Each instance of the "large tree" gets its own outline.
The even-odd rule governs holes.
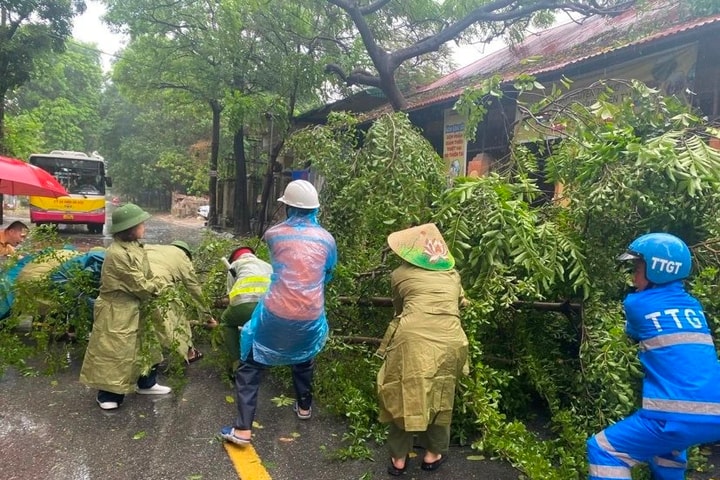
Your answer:
[[[5,107],[7,94],[29,80],[33,72],[36,59],[52,52],[60,52],[64,50],[66,39],[71,35],[72,17],[83,12],[86,4],[81,0],[9,0],[0,3],[0,154],[8,153],[5,143]],[[3,220],[2,197],[0,194],[0,224]]]
[[[42,150],[70,150],[91,152],[99,149],[100,129],[101,125],[100,108],[103,85],[103,76],[99,52],[82,43],[70,43],[66,51],[51,58],[37,60],[37,74],[12,94],[8,113],[8,120],[12,117],[30,117],[41,127],[36,136]],[[37,151],[26,151],[23,145],[17,145],[23,151],[15,151],[16,155],[26,156]],[[15,133],[8,128],[8,137]],[[28,122],[18,118],[21,124]]]
[[[52,52],[62,52],[65,48],[65,41],[71,34],[73,16],[85,11],[85,3],[81,0],[15,0],[0,2],[0,154],[5,152],[3,141],[4,133],[5,99],[9,92],[30,80],[37,60]]]
[[[286,2],[270,0],[261,4],[238,0],[216,0],[201,2],[185,0],[165,6],[149,0],[108,1],[110,20],[129,29],[131,41],[113,77],[129,93],[139,99],[158,90],[169,91],[180,102],[198,102],[209,103],[213,111],[212,145],[215,159],[220,148],[220,111],[232,137],[232,152],[235,189],[233,226],[236,233],[249,234],[251,210],[248,205],[246,146],[249,133],[263,131],[266,118],[271,118],[275,134],[287,131],[298,104],[316,97],[323,81],[323,66],[326,62],[319,52],[316,31],[327,31],[317,24],[325,22],[324,4],[313,0],[302,2]],[[215,181],[218,168],[217,160],[211,161],[210,190],[210,225],[215,224]],[[274,161],[281,144],[282,133],[268,150],[268,178],[272,177]],[[265,188],[263,198],[267,199],[269,190]]]
[[[410,61],[439,50],[444,45],[453,40],[459,43],[474,41],[488,42],[492,39],[505,36],[511,39],[518,39],[529,26],[545,27],[551,25],[555,12],[568,12],[577,16],[602,15],[617,15],[635,4],[635,0],[446,0],[441,2],[436,0],[415,0],[410,3],[390,0],[325,0],[335,6],[351,19],[372,65],[365,64],[360,57],[348,55],[343,63],[328,63],[327,70],[341,78],[348,86],[359,85],[374,87],[381,89],[396,111],[405,109],[406,99],[398,80],[398,71]],[[357,49],[357,36],[335,37],[334,42],[342,45],[347,53]]]
[[[227,70],[216,47],[217,41],[213,39],[219,29],[218,18],[219,2],[198,2],[182,1],[167,5],[145,0],[125,1],[107,0],[108,14],[105,18],[118,28],[125,28],[130,34],[131,41],[114,69],[113,78],[123,92],[135,101],[143,103],[150,97],[162,97],[166,104],[184,108],[194,104],[201,104],[209,108],[212,118],[208,189],[210,198],[209,224],[217,225],[216,194],[218,161],[220,154],[220,121],[223,108],[223,87],[227,82]]]

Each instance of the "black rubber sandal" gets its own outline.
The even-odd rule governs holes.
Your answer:
[[[202,359],[205,355],[194,347],[190,347],[188,351],[188,357],[187,361],[188,363],[192,363]]]
[[[408,465],[409,457],[406,457],[404,467],[402,468],[398,468],[395,466],[392,457],[390,460],[390,464],[387,469],[387,473],[392,476],[401,476],[407,473],[407,469]]]
[[[445,461],[447,456],[443,455],[439,458],[439,459],[433,462],[425,462],[423,461],[421,465],[421,469],[425,471],[434,471],[438,469]]]

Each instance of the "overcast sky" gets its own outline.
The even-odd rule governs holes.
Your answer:
[[[94,43],[101,54],[101,59],[105,70],[109,69],[114,54],[118,52],[125,44],[124,36],[112,33],[101,20],[101,16],[105,13],[105,6],[94,0],[86,0],[87,9],[85,13],[74,20],[73,37],[78,40],[88,43]]]

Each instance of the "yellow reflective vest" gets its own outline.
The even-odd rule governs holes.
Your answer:
[[[231,306],[248,303],[255,303],[259,301],[266,292],[270,283],[272,272],[272,266],[268,263],[251,254],[244,254],[237,260],[230,265],[228,276],[229,298],[229,302]]]

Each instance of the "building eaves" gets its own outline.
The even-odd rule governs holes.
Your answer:
[[[406,96],[407,104],[406,111],[413,111],[433,105],[456,100],[466,88],[479,86],[483,80],[498,74],[505,84],[511,83],[522,74],[538,77],[550,77],[572,69],[576,70],[600,60],[622,56],[624,52],[630,52],[640,47],[652,44],[684,34],[698,34],[707,29],[720,27],[720,15],[689,20],[683,20],[676,8],[669,8],[665,2],[658,2],[654,7],[641,10],[632,9],[616,17],[608,18],[597,16],[588,18],[581,22],[572,22],[532,35],[516,46],[506,48],[490,54],[469,65],[418,89],[413,93]],[[393,109],[387,104],[361,114],[362,121],[370,121]]]

